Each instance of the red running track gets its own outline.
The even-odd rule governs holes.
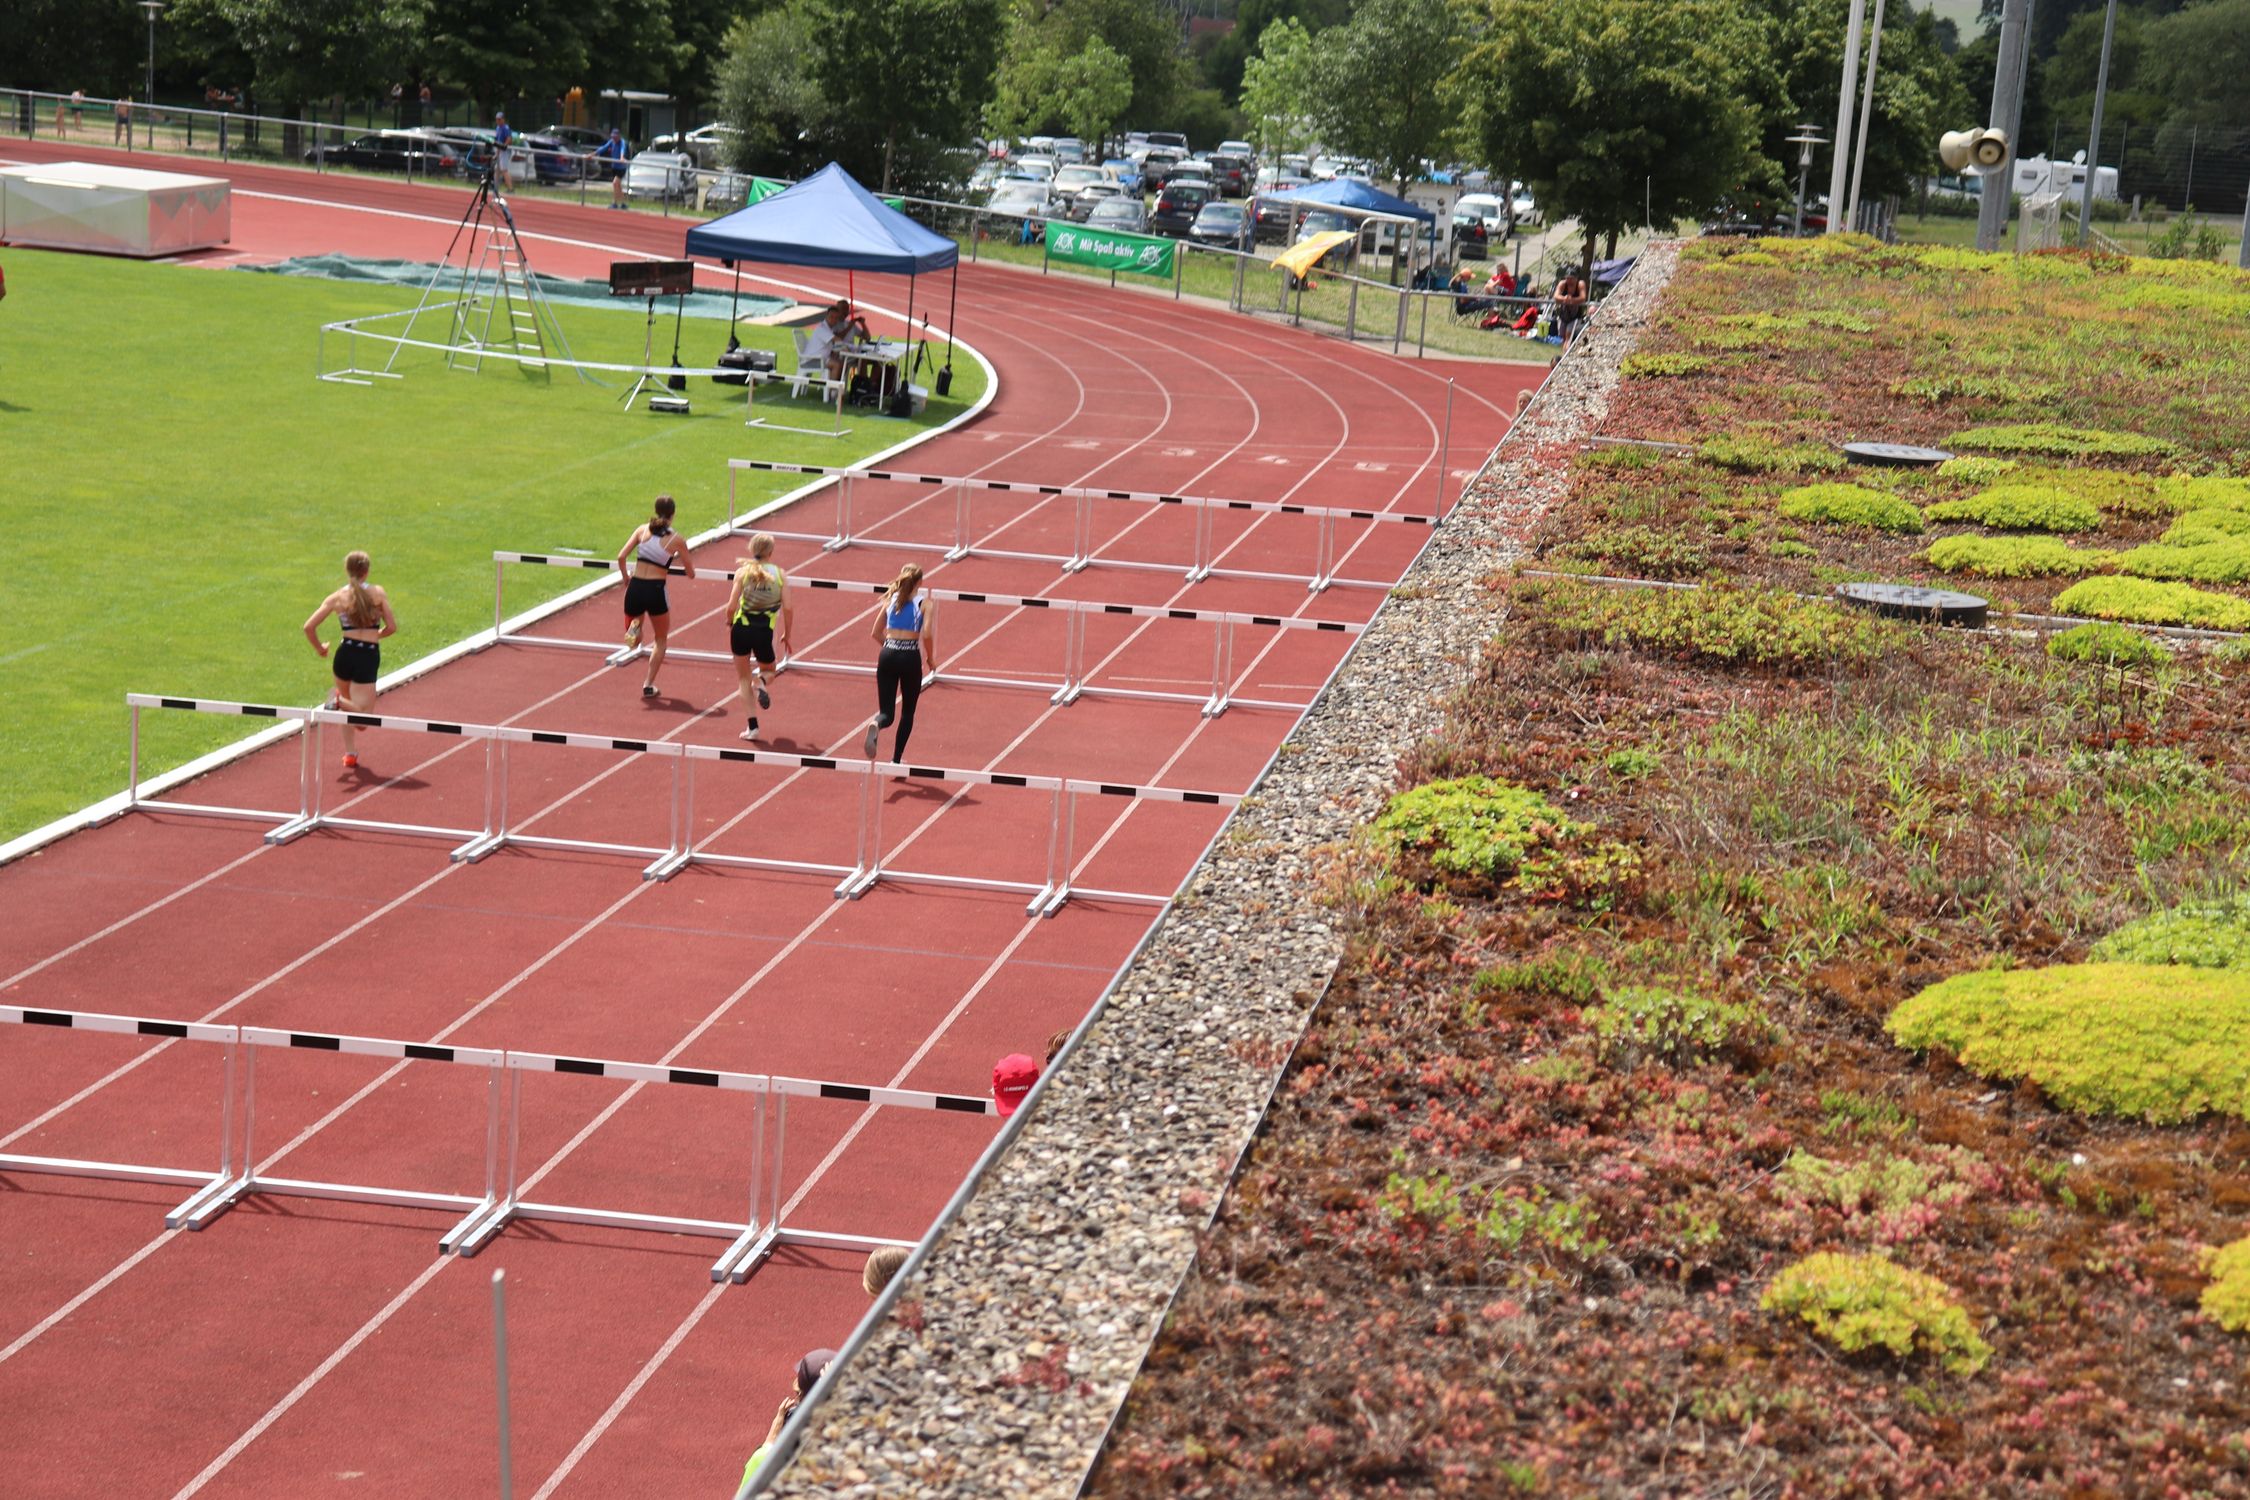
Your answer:
[[[841,1341],[864,1309],[856,1255],[786,1249],[737,1288],[706,1280],[718,1241],[519,1223],[467,1265],[434,1254],[448,1215],[291,1198],[252,1198],[197,1235],[160,1227],[181,1190],[20,1173],[0,1177],[0,1451],[12,1496],[302,1493],[350,1480],[355,1492],[413,1497],[495,1484],[487,1272],[509,1272],[516,1473],[523,1493],[720,1492],[759,1438],[800,1352]],[[699,867],[649,885],[631,859],[515,849],[457,866],[434,841],[335,831],[268,848],[253,825],[138,813],[0,870],[0,995],[10,1002],[982,1092],[992,1062],[1080,1019],[1148,928],[1153,907],[1075,901],[1050,921],[1025,921],[1022,896],[892,883],[839,903],[826,879]],[[1195,305],[974,265],[963,269],[960,330],[997,368],[1001,394],[982,420],[915,450],[912,470],[1324,504],[1428,509],[1448,375],[1457,380],[1452,467],[1473,468],[1536,369],[1409,363]],[[914,761],[1220,790],[1244,789],[1295,721],[1291,712],[1137,702],[941,682],[925,692]],[[522,1159],[531,1197],[618,1209],[740,1219],[748,1157],[740,1096],[535,1074],[525,1079]],[[481,1192],[482,1081],[475,1069],[284,1051],[259,1064],[258,1164],[268,1174]],[[217,1134],[218,1060],[211,1048],[10,1026],[0,1034],[0,1151],[207,1167]],[[466,658],[385,696],[386,712],[732,745],[732,669],[674,660],[654,702],[596,655],[509,644]],[[917,1238],[990,1137],[992,1121],[801,1101],[791,1107],[784,1185],[795,1226]],[[237,218],[258,253],[436,254],[464,199],[449,190],[240,167]],[[922,870],[1041,879],[1047,799],[1003,789],[884,783],[886,859]],[[699,847],[848,863],[858,786],[819,772],[721,766],[699,784]],[[1046,565],[975,557],[930,569],[939,587],[1366,619],[1381,594],[1098,566],[1072,575]],[[593,750],[518,746],[512,814],[560,836],[662,844],[670,790],[655,764]],[[475,822],[482,756],[447,740],[370,731],[358,777],[324,765],[328,796],[369,817]],[[1220,824],[1214,809],[1088,799],[1078,825],[1076,882],[1159,893],[1176,887]],[[1198,692],[1210,676],[1210,626],[1112,617],[1089,620],[1086,661],[1095,684]],[[1061,621],[1047,612],[939,605],[945,670],[1054,677]],[[678,250],[683,223],[524,201],[517,210],[540,265]],[[873,697],[866,676],[789,672],[765,721],[773,747],[853,753]],[[1335,634],[1243,630],[1234,660],[1237,695],[1308,702],[1347,644]],[[1185,562],[1191,517],[1122,503],[1096,507],[1104,560]],[[915,543],[951,538],[951,498],[869,483],[854,496],[863,531]],[[869,650],[858,599],[800,590],[795,643],[808,661],[863,662]],[[1304,572],[1311,522],[1222,516],[1216,539],[1231,566]],[[971,515],[989,547],[1068,551],[1065,505],[991,495]],[[297,753],[284,745],[198,782],[196,801],[293,806]],[[1426,531],[1366,525],[1339,529],[1345,576],[1395,579]],[[910,553],[783,544],[793,576],[876,580]],[[674,581],[676,644],[723,651],[720,583]],[[617,627],[614,592],[542,624],[538,634],[605,639]],[[719,518],[725,475],[682,503],[690,530]],[[816,496],[769,524],[824,531],[834,502]],[[904,289],[865,280],[861,296],[896,307]]]

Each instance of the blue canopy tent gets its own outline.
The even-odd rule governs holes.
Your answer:
[[[957,302],[958,246],[882,203],[835,162],[810,177],[739,210],[687,231],[686,253],[711,257],[735,269],[738,291],[741,261],[909,275],[907,319],[911,337],[914,282],[920,273],[950,267],[954,269],[954,295]],[[948,354],[937,388],[943,395],[951,381],[953,303],[949,303]]]
[[[1355,219],[1379,218],[1429,224],[1436,216],[1429,210],[1356,179],[1339,177],[1284,192],[1259,195],[1263,201],[1312,208],[1324,208]],[[1410,250],[1407,262],[1411,270],[1413,256]],[[1292,215],[1292,229],[1297,221]]]

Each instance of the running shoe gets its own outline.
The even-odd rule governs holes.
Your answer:
[[[871,759],[878,753],[881,724],[879,720],[867,726],[863,739],[863,755]]]
[[[629,625],[624,637],[624,643],[627,649],[638,649],[641,643],[642,626],[640,619],[635,619]]]
[[[347,753],[341,758],[344,769],[357,769],[359,765],[359,757],[354,753]]]
[[[738,737],[742,741],[755,743],[759,738],[759,732],[757,727],[754,723],[741,731]]]
[[[771,709],[771,698],[764,681],[760,678],[755,688],[755,695],[761,709]]]
[[[645,699],[653,699],[659,695],[659,690],[655,684],[644,684],[641,690],[641,696]]]

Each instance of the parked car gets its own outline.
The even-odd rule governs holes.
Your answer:
[[[689,156],[692,165],[705,169],[720,167],[730,156],[730,144],[739,138],[741,133],[736,127],[718,122],[712,122],[681,134],[661,136],[651,142],[650,150],[678,152]]]
[[[480,174],[492,165],[495,152],[495,136],[491,130],[471,127],[449,127],[430,132],[445,140],[465,157],[470,174]],[[510,180],[518,184],[535,180],[536,168],[534,153],[521,137],[516,137],[508,148],[507,168]]]
[[[1068,164],[1084,162],[1086,154],[1085,144],[1076,138],[1063,137],[1056,138],[1051,147],[1051,152],[1060,163]]]
[[[1187,156],[1190,150],[1186,136],[1182,133],[1165,131],[1152,131],[1147,133],[1146,138],[1149,146],[1174,149],[1181,157]]]
[[[1216,190],[1222,197],[1243,198],[1249,190],[1251,182],[1251,168],[1247,158],[1222,154],[1215,154],[1206,160],[1210,176]]]
[[[304,152],[305,161],[371,170],[446,175],[463,171],[467,154],[455,144],[427,131],[407,129],[369,132],[340,143],[316,146]]]
[[[1150,225],[1146,204],[1134,195],[1102,199],[1094,205],[1086,220],[1088,228],[1135,233],[1148,233]]]
[[[532,151],[536,181],[545,184],[574,183],[586,174],[588,153],[580,151],[558,134],[544,131],[522,137],[523,143]]]
[[[1244,204],[1219,201],[1215,199],[1206,203],[1197,213],[1189,229],[1189,238],[1197,242],[1239,250],[1249,250],[1253,237],[1252,220]]]
[[[1126,196],[1123,189],[1112,180],[1087,185],[1070,198],[1065,207],[1066,217],[1078,222],[1088,222],[1093,210],[1104,202]],[[1140,201],[1135,194],[1134,201]]]
[[[971,173],[966,186],[969,201],[973,203],[981,202],[1004,180],[1009,170],[1007,164],[999,159],[987,158]]]
[[[1237,157],[1253,162],[1257,152],[1250,142],[1238,140],[1228,140],[1220,143],[1213,154]]]
[[[1019,175],[1050,179],[1056,174],[1059,164],[1050,156],[1037,153],[1016,155],[1010,162],[1010,169]]]
[[[1189,232],[1197,215],[1214,197],[1207,183],[1168,180],[1157,195],[1151,221],[1154,232],[1180,237]]]
[[[1052,191],[1073,218],[1082,218],[1083,214],[1077,211],[1077,200],[1082,191],[1096,186],[1117,187],[1114,181],[1102,167],[1080,164],[1066,164],[1058,169],[1050,185]]]
[[[747,175],[729,171],[707,174],[701,179],[703,184],[702,202],[707,206],[737,205],[746,201],[751,179]]]
[[[1492,193],[1472,193],[1463,195],[1455,201],[1453,212],[1456,223],[1471,215],[1482,223],[1489,243],[1500,244],[1506,241],[1512,230],[1512,208],[1506,195]]]
[[[1283,243],[1288,237],[1293,215],[1299,206],[1265,197],[1258,197],[1252,204],[1257,240],[1273,243]],[[1278,180],[1270,191],[1284,193],[1307,185],[1306,179],[1294,176],[1285,176]]]
[[[1512,184],[1510,196],[1511,220],[1516,225],[1543,226],[1543,214],[1530,190],[1522,182]]]
[[[1128,157],[1119,156],[1106,159],[1102,165],[1126,192],[1137,194],[1144,191],[1140,165]]]
[[[1301,244],[1320,234],[1340,231],[1350,233],[1355,229],[1353,222],[1344,215],[1324,210],[1314,210],[1305,216],[1295,242]],[[1339,267],[1347,266],[1356,259],[1360,248],[1359,237],[1355,232],[1353,238],[1338,245],[1322,256],[1319,263]]]
[[[624,182],[624,191],[629,198],[681,199],[687,196],[693,179],[693,162],[686,153],[650,147],[628,161]]]
[[[986,233],[1004,232],[1016,234],[1030,242],[1043,237],[1045,227],[1041,221],[1061,216],[1047,183],[1038,179],[1017,177],[1006,179],[997,187],[985,207],[987,216],[1001,221],[1000,226],[985,228]],[[1017,221],[1011,228],[1008,221]]]

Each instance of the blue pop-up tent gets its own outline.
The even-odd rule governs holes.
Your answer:
[[[953,267],[957,297],[958,246],[882,203],[835,162],[810,177],[725,216],[687,231],[686,253],[712,257],[735,269],[738,288],[742,261],[909,275],[908,319],[912,323],[914,278],[923,272]],[[947,385],[952,361],[952,315],[949,311]]]
[[[1259,195],[1266,201],[1330,208],[1356,217],[1374,215],[1411,219],[1425,224],[1434,220],[1432,211],[1354,179],[1336,178],[1288,191]]]

